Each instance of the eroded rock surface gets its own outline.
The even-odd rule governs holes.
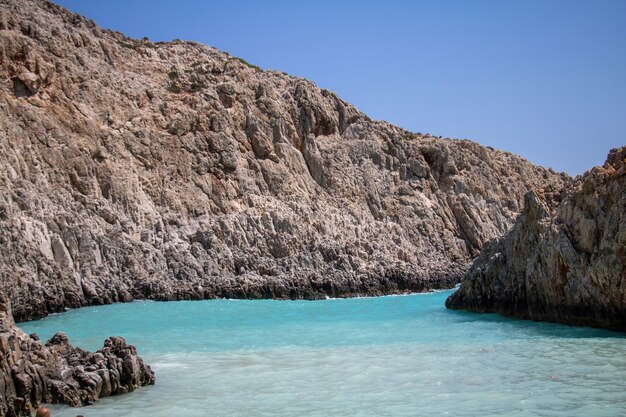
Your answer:
[[[305,80],[274,71],[263,71],[225,53],[191,42],[151,43],[99,28],[95,23],[43,0],[2,0],[0,6],[0,289],[10,296],[17,319],[35,318],[70,307],[146,298],[162,300],[237,297],[310,298],[403,292],[453,286],[485,243],[507,231],[522,208],[524,194],[531,189],[550,197],[561,188],[565,178],[516,156],[465,140],[452,140],[411,133],[384,122],[374,121],[335,95]]]
[[[532,191],[526,197],[526,207],[513,228],[506,236],[487,245],[464,278],[460,289],[448,298],[446,305],[450,308],[487,312],[496,312],[518,317],[600,327],[626,331],[626,147],[611,150],[605,166],[593,168],[563,190],[562,203],[553,211]]]
[[[106,340],[103,348],[94,353],[72,347],[64,333],[58,333],[46,343],[42,343],[36,335],[27,335],[16,326],[13,320],[9,301],[0,295],[0,415],[9,417],[28,416],[42,403],[62,403],[76,407],[92,404],[102,397],[130,392],[141,386],[155,383],[155,375],[147,364],[138,356],[134,346],[127,345],[123,338],[111,337]]]

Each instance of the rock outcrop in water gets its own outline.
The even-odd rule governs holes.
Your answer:
[[[487,312],[495,312],[518,317],[600,327],[626,331],[626,146],[611,151],[604,166],[593,168],[563,190],[562,201],[556,210],[552,210],[532,191],[526,197],[526,207],[513,228],[506,236],[487,245],[464,278],[460,289],[448,298],[446,305],[450,308]]]
[[[487,241],[507,231],[522,208],[524,194],[531,188],[551,200],[566,178],[516,156],[465,140],[443,139],[404,130],[384,122],[373,121],[334,94],[304,80],[274,71],[264,71],[228,54],[191,42],[151,43],[99,28],[95,23],[43,0],[4,0],[0,2],[0,208],[0,290],[11,298],[17,319],[32,319],[70,307],[146,298],[164,300],[227,297],[319,298],[324,296],[373,295],[453,286]]]
[[[11,312],[10,303],[0,295],[0,415],[9,417],[20,416],[27,416],[42,403],[62,403],[77,407],[94,403],[98,398],[130,392],[141,386],[153,384],[155,380],[154,374],[137,354],[134,346],[127,345],[123,338],[111,337],[106,340],[103,348],[94,353],[72,347],[64,333],[57,333],[44,345],[36,335],[27,335],[15,326]]]

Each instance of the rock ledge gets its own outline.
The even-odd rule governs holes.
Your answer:
[[[487,245],[463,279],[460,288],[445,301],[448,308],[485,312],[496,312],[516,317],[598,327],[626,331],[626,146],[610,151],[606,163],[601,167],[594,167],[562,190],[562,203],[553,211],[533,191],[526,194],[524,210],[509,233]]]
[[[42,403],[61,403],[76,407],[93,404],[101,397],[131,392],[141,386],[155,384],[155,375],[137,354],[135,347],[127,344],[122,337],[111,337],[106,340],[102,349],[93,353],[71,346],[65,333],[57,333],[44,345],[36,335],[28,335],[15,326],[11,312],[10,303],[0,295],[0,415],[9,417],[28,416]]]

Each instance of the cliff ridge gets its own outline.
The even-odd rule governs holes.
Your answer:
[[[17,320],[33,319],[68,308],[145,298],[161,300],[217,298],[322,298],[328,296],[377,295],[453,287],[486,242],[506,232],[522,208],[524,195],[530,188],[552,200],[568,177],[534,165],[519,157],[465,140],[453,140],[412,132],[368,117],[338,96],[307,81],[275,71],[265,71],[218,50],[192,42],[176,41],[164,43],[129,38],[44,0],[2,0],[0,10],[0,291],[10,297]]]

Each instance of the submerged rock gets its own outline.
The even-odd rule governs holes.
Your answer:
[[[503,237],[488,244],[462,280],[461,288],[448,298],[445,305],[449,308],[486,312],[495,312],[518,317],[600,327],[626,332],[626,147],[611,150],[605,165],[593,168],[562,190],[561,203],[552,211],[546,201],[533,192],[526,194],[525,209],[510,232]]]
[[[155,384],[155,375],[137,354],[135,347],[127,344],[123,338],[111,337],[106,340],[103,348],[93,353],[71,346],[66,335],[60,332],[56,334],[44,345],[35,334],[29,336],[16,327],[11,314],[10,302],[0,295],[0,415],[9,417],[20,416],[29,416],[42,403],[60,403],[78,407],[95,403],[98,398],[131,392],[141,386]]]

